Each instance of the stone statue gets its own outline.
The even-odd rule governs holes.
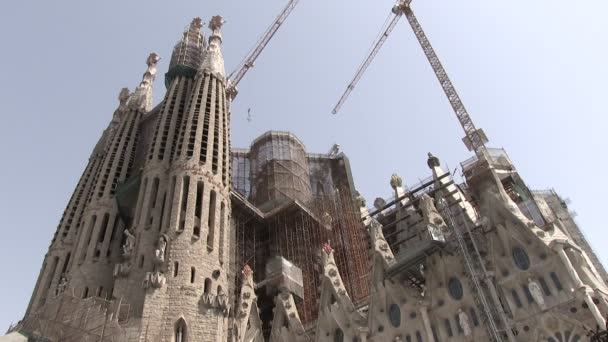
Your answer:
[[[472,330],[469,322],[469,318],[467,314],[461,309],[463,308],[459,308],[458,311],[458,316],[459,324],[462,329],[465,336],[467,337],[471,337],[472,335]]]
[[[130,257],[133,251],[135,244],[135,236],[128,230],[130,229],[125,229],[123,233],[124,237],[125,235],[123,246],[122,245],[123,251],[123,256],[126,257]]]
[[[340,145],[338,144],[334,144],[330,150],[328,154],[330,156],[334,156],[338,155],[341,151],[340,150]]]
[[[374,200],[374,207],[378,210],[383,210],[386,205],[386,201],[383,199],[379,197]]]
[[[359,208],[364,207],[366,206],[366,202],[364,197],[357,191],[355,193],[355,202],[356,204]]]
[[[401,188],[403,184],[403,180],[402,179],[398,174],[394,173],[393,173],[391,177],[390,184],[393,189],[400,188]]]
[[[440,214],[434,204],[433,199],[429,195],[425,193],[420,197],[419,202],[419,208],[422,212],[426,224],[433,224],[437,226],[441,226],[445,224]]]
[[[539,284],[531,278],[530,277],[526,280],[528,280],[528,288],[534,300],[541,308],[542,309],[544,309],[545,303],[543,293]]]
[[[158,248],[156,251],[156,256],[157,260],[162,261],[166,260],[165,259],[165,255],[167,244],[166,238],[163,236],[159,237]]]
[[[58,295],[62,293],[66,290],[67,286],[67,280],[65,276],[62,276],[56,288],[56,295]]]
[[[155,79],[157,71],[156,65],[160,59],[159,55],[153,52],[147,57],[146,63],[148,67],[142,78],[142,80],[132,95],[130,96],[128,106],[134,109],[144,111],[150,111],[152,108],[152,85]]]

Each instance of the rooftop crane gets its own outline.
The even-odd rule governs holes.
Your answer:
[[[468,149],[474,151],[481,158],[487,156],[487,150],[485,146],[488,140],[483,130],[476,128],[447,74],[410,6],[411,0],[400,0],[392,9],[392,19],[385,30],[374,44],[370,53],[359,68],[353,79],[332,111],[333,114],[337,114],[340,109],[390,34],[396,25],[401,16],[405,15],[436,76],[456,115],[465,133],[463,140]]]
[[[249,69],[253,67],[257,59],[262,52],[278,30],[299,2],[299,0],[290,0],[286,7],[282,11],[258,41],[255,46],[242,62],[240,63],[239,67],[230,74],[228,78],[227,93],[231,102],[235,98],[238,93],[237,86]]]

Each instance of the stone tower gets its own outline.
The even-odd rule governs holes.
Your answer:
[[[226,77],[221,49],[222,37],[220,31],[224,19],[216,15],[210,22],[211,35],[207,44],[201,30],[202,20],[196,17],[186,29],[182,38],[174,48],[165,80],[167,91],[163,100],[157,107],[152,108],[152,85],[156,75],[157,53],[150,54],[142,81],[131,95],[126,87],[119,94],[120,105],[96,146],[61,220],[45,259],[24,320],[40,320],[49,310],[58,314],[80,312],[88,297],[108,301],[101,306],[112,320],[128,316],[118,329],[126,340],[157,341],[184,341],[188,340],[225,341],[227,336],[229,304],[228,295],[234,289],[228,273],[230,225],[230,122],[226,94]],[[42,335],[53,340],[66,339],[60,332],[47,330]],[[69,300],[57,299],[68,296]]]

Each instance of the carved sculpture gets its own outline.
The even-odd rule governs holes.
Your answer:
[[[386,205],[386,201],[383,199],[379,197],[374,200],[374,207],[378,210],[379,210],[383,209]]]
[[[340,145],[338,144],[334,144],[328,153],[330,157],[338,155],[340,152]]]
[[[56,295],[59,295],[65,291],[67,287],[67,280],[65,276],[62,276],[56,288]]]
[[[472,330],[470,324],[468,315],[461,309],[463,308],[459,308],[458,311],[458,316],[459,324],[462,329],[465,336],[470,338],[472,335]]]
[[[390,184],[393,189],[396,189],[402,187],[403,183],[402,179],[398,174],[394,173],[391,177]]]
[[[122,247],[123,251],[123,257],[128,258],[130,258],[134,249],[135,245],[135,236],[128,230],[130,229],[125,229],[123,233],[124,237],[124,242]]]
[[[541,308],[543,310],[545,306],[545,302],[543,294],[540,285],[535,281],[531,278],[528,278],[528,288],[534,300]]]
[[[218,291],[216,298],[216,306],[219,311],[226,317],[228,316],[230,310],[230,306],[228,302],[228,297],[225,293],[222,288],[219,288]]]
[[[167,241],[164,235],[159,238],[158,246],[158,250],[157,248],[155,252],[156,259],[160,262],[164,262],[165,258],[165,254],[167,245]]]
[[[432,224],[438,226],[444,225],[444,221],[434,204],[433,199],[429,195],[425,193],[420,197],[419,202],[419,207],[422,212],[424,219],[426,224]]]

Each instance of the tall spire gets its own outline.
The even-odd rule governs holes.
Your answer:
[[[217,15],[218,16],[213,16],[209,24],[209,28],[213,31],[209,39],[209,44],[206,56],[201,66],[200,70],[205,70],[215,75],[225,81],[225,71],[224,62],[221,50],[222,37],[220,29],[225,22],[221,16]]]
[[[153,88],[152,86],[155,79],[157,70],[156,66],[160,58],[156,53],[152,52],[148,57],[146,62],[148,67],[144,74],[141,82],[129,99],[128,105],[130,109],[138,110],[142,112],[146,112],[152,109]]]

